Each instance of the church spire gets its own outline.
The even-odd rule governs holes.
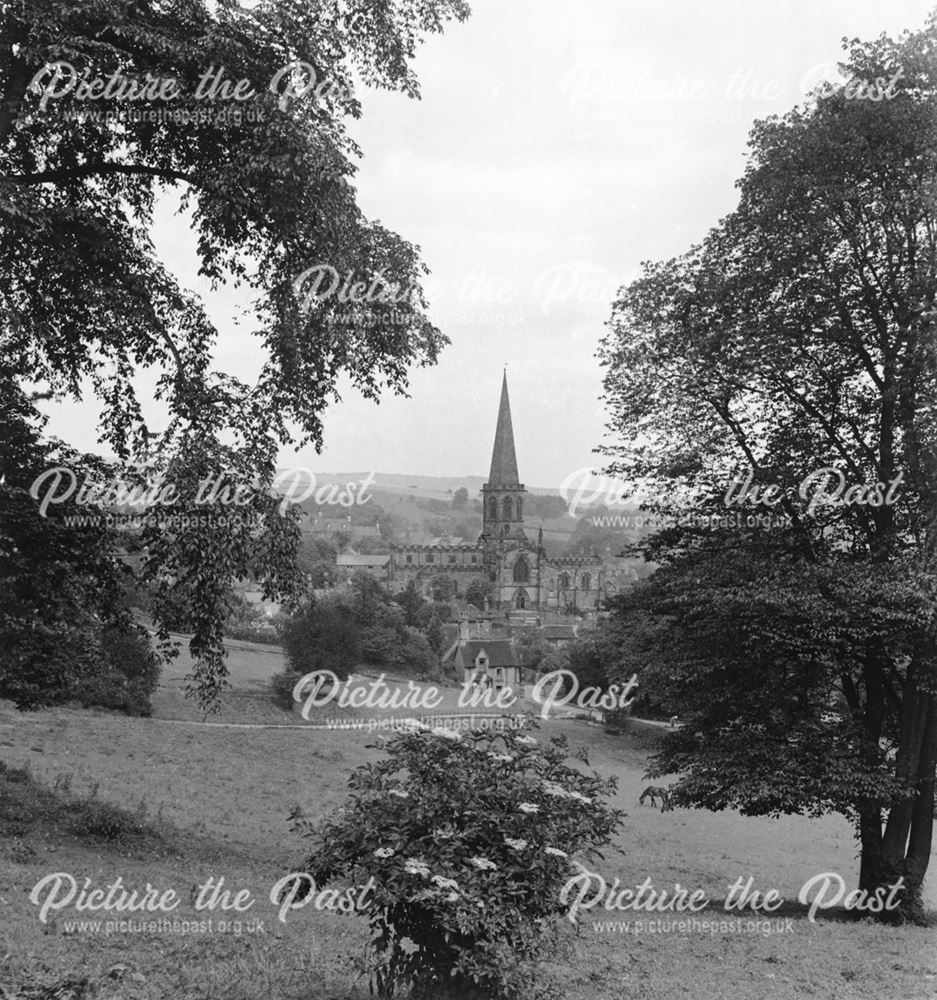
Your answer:
[[[523,509],[526,490],[519,480],[506,377],[506,371],[502,383],[501,396],[489,480],[482,488],[483,500],[483,524],[481,538],[489,542],[512,539],[516,541],[526,540]]]
[[[506,376],[506,369],[503,378],[498,418],[488,483],[490,487],[517,485],[519,480]]]

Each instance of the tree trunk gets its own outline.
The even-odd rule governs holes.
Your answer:
[[[899,906],[891,913],[883,913],[881,918],[902,921],[920,922],[923,918],[922,887],[929,861],[932,841],[934,796],[934,774],[937,763],[937,696],[926,689],[933,686],[930,678],[935,660],[935,641],[931,637],[916,652],[909,666],[903,693],[899,748],[896,757],[896,777],[912,794],[897,801],[890,810],[882,844],[882,863],[879,875],[879,886],[890,886],[903,878],[903,888],[895,895]]]
[[[917,793],[913,807],[905,866],[908,889],[908,907],[907,918],[920,923],[923,919],[922,886],[931,856],[934,820],[935,770],[937,766],[937,695],[933,694],[928,697],[928,715],[920,758]]]
[[[859,889],[871,892],[879,885],[883,862],[881,809],[877,803],[864,803],[860,808],[858,829],[860,844],[860,866]]]
[[[881,659],[883,652],[880,642],[874,642],[867,647],[863,667],[865,702],[861,709],[865,739],[863,754],[871,764],[878,759],[884,711],[883,669]],[[872,892],[879,884],[883,861],[882,803],[865,800],[859,804],[860,873],[859,888]],[[858,714],[860,709],[859,694],[848,675],[844,678],[844,688],[853,711]]]

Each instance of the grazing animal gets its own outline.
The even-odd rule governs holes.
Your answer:
[[[656,806],[658,797],[661,801],[661,812],[670,811],[672,807],[671,797],[669,791],[665,788],[657,786],[648,786],[642,793],[639,799],[639,804],[643,805],[646,798],[650,800],[652,806]]]

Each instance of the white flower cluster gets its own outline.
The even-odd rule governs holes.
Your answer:
[[[470,859],[470,863],[479,870],[497,870],[497,866],[493,862],[486,858],[479,856],[477,856]]]
[[[528,841],[523,839],[518,839],[505,837],[505,843],[513,849],[516,850],[524,850],[528,845]]]
[[[555,856],[564,858],[568,858],[570,856],[565,851],[550,846],[544,847],[544,853]]]
[[[420,875],[425,878],[430,877],[430,871],[424,860],[420,858],[406,858],[404,869],[406,873]]]
[[[530,814],[539,812],[539,805],[527,802],[521,802],[518,807],[520,811]]]
[[[499,753],[491,751],[488,751],[488,756],[492,759],[501,762],[509,762],[514,759],[511,755],[503,753]]]
[[[450,829],[444,829],[438,828],[434,830],[432,835],[435,840],[447,840],[452,839],[456,836],[456,832]]]
[[[403,798],[404,799],[409,798],[409,793],[402,789],[392,788],[388,790],[389,794],[399,798]]]
[[[395,854],[395,850],[388,847],[382,847],[377,849],[373,852],[375,857],[382,858],[389,858]]]
[[[434,875],[430,880],[440,888],[444,889],[459,890],[459,885],[455,880],[438,875]]]
[[[520,735],[516,737],[516,742],[522,745],[529,746],[533,746],[537,745],[537,740],[529,736],[524,735]]]
[[[431,731],[435,735],[447,739],[455,741],[461,741],[462,737],[461,734],[454,730],[443,727],[436,727]]]
[[[557,783],[546,780],[541,784],[545,793],[553,797],[573,800],[588,804],[592,803],[592,799],[585,796],[580,792],[567,790]]]

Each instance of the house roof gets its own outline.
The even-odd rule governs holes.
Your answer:
[[[460,643],[457,655],[461,661],[463,666],[473,666],[479,653],[484,653],[488,658],[489,666],[496,667],[512,667],[517,665],[513,647],[510,641],[506,639],[480,639],[476,640],[467,640]]]
[[[339,554],[337,557],[337,565],[348,567],[382,567],[386,566],[390,558],[390,554],[371,554],[367,555],[349,554]]]
[[[490,612],[485,612],[470,602],[466,602],[462,608],[463,615],[469,620],[476,620],[484,618],[489,618],[492,616]]]
[[[575,631],[570,625],[548,625],[543,628],[543,635],[545,639],[575,638]]]

